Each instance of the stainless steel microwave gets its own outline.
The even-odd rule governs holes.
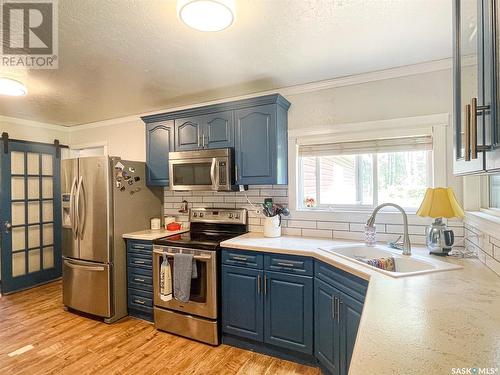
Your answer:
[[[233,151],[230,147],[220,149],[211,149],[191,151],[169,152],[169,171],[170,189],[178,191],[231,191],[234,183],[234,164]]]

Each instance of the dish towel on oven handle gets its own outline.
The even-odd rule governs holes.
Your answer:
[[[181,302],[189,302],[190,298],[191,280],[192,276],[193,258],[193,254],[173,253],[174,262],[173,269],[174,267],[173,277],[174,283],[173,281],[174,297],[175,299]]]
[[[163,257],[163,261],[160,268],[160,299],[163,301],[170,301],[172,298],[172,278],[171,269],[167,254],[164,251]]]

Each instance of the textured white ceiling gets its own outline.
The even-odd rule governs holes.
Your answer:
[[[59,0],[59,70],[3,71],[2,75],[20,78],[28,85],[29,96],[20,98],[0,97],[0,114],[69,126],[154,110],[326,79],[451,57],[451,0],[236,0],[237,13],[234,25],[220,33],[202,33],[189,29],[177,19],[174,0]]]

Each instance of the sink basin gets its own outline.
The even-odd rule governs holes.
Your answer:
[[[419,257],[414,255],[410,256],[403,256],[400,251],[395,250],[385,246],[377,245],[373,247],[366,246],[363,244],[357,244],[355,245],[344,245],[321,248],[319,249],[344,258],[376,271],[392,277],[401,277],[436,272],[453,270],[463,268],[454,264],[443,262],[438,260]],[[359,259],[387,258],[388,257],[394,258],[395,267],[395,271],[384,270],[368,264]]]

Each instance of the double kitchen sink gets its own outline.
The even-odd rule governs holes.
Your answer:
[[[463,268],[461,266],[445,262],[430,258],[413,255],[409,256],[403,255],[398,251],[388,247],[380,245],[371,246],[367,246],[363,244],[354,244],[350,245],[330,246],[319,249],[346,259],[378,272],[395,278],[436,272],[454,270]],[[379,259],[386,259],[391,257],[394,261],[394,270],[387,270],[368,264],[366,260]]]

